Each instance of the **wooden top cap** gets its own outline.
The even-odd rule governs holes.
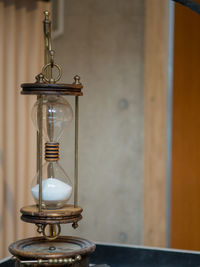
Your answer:
[[[37,83],[24,83],[20,85],[22,89],[21,94],[30,95],[64,95],[81,96],[83,95],[82,90],[83,87],[81,83],[79,84],[74,83],[72,84],[57,84]]]

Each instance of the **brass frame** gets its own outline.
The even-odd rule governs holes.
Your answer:
[[[40,90],[41,89],[48,92],[48,89],[51,88],[55,89],[54,94],[60,94],[59,90],[63,87],[63,90],[69,89],[76,90],[71,94],[75,96],[75,131],[74,154],[74,207],[78,207],[78,143],[79,121],[79,95],[82,95],[81,88],[82,90],[82,85],[80,82],[80,78],[77,74],[74,78],[74,83],[70,85],[59,85],[61,86],[55,84],[57,80],[59,80],[62,72],[60,66],[54,63],[54,51],[52,50],[51,29],[51,22],[49,19],[49,11],[44,12],[45,17],[43,22],[44,28],[44,62],[45,64],[42,70],[42,73],[36,77],[37,81],[35,85],[29,84],[23,84],[22,87],[23,88],[22,92],[23,94],[26,92],[32,93],[36,86],[38,91],[37,99],[42,102],[43,95]],[[43,141],[42,126],[43,128],[42,121],[42,107],[39,103],[38,110],[38,117],[39,125],[37,135],[37,171],[39,174],[38,182],[39,184],[39,212],[42,212],[42,160],[43,162],[42,155],[42,150]],[[53,79],[52,74],[52,68],[55,67],[58,69],[59,73],[56,79]],[[28,92],[23,89],[27,89],[28,86]],[[65,91],[63,94],[67,93]],[[74,225],[73,227],[78,227]]]

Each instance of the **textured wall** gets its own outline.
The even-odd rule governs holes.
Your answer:
[[[84,207],[83,219],[78,229],[74,230],[68,225],[63,227],[63,233],[82,236],[95,241],[137,244],[142,244],[143,204],[143,66],[144,0],[84,0],[65,0],[65,12],[64,34],[53,42],[56,53],[56,62],[63,66],[63,81],[70,82],[75,74],[80,74],[84,87],[84,95],[80,100],[79,180],[79,204]],[[73,179],[73,125],[62,139],[61,164]],[[70,103],[74,103],[73,98],[69,98]]]

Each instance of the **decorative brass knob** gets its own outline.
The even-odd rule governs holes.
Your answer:
[[[81,85],[80,78],[80,76],[76,75],[74,77],[74,84],[79,85]]]

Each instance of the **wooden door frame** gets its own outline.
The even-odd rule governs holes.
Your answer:
[[[172,60],[173,56],[173,26],[172,22],[173,18],[173,2],[168,0],[146,0],[145,6],[146,10],[145,23],[145,56],[144,79],[144,222],[143,226],[144,232],[144,245],[164,247],[168,245],[170,241],[168,240],[170,229],[170,187],[171,137],[171,113],[172,91],[172,68],[173,64]]]

